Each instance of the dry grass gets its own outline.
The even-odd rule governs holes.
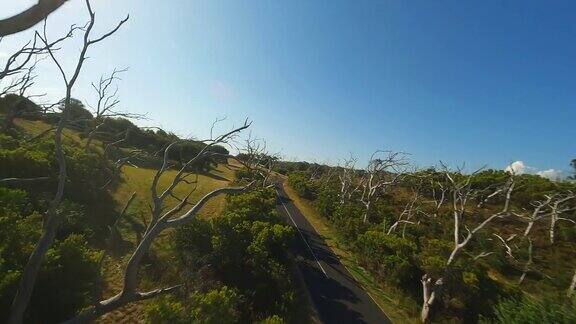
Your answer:
[[[391,287],[385,287],[374,278],[367,270],[362,267],[354,256],[350,253],[348,248],[339,241],[335,230],[326,218],[322,217],[316,210],[311,202],[301,197],[285,182],[284,188],[289,197],[303,214],[308,221],[323,238],[352,275],[377,303],[379,306],[394,323],[419,323],[418,314],[418,309],[415,307],[406,307],[407,297],[403,296],[399,291]]]

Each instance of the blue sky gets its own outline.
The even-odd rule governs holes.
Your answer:
[[[279,152],[286,158],[335,163],[352,153],[365,160],[376,148],[410,152],[415,163],[421,166],[432,165],[442,160],[453,165],[465,163],[472,169],[485,164],[500,169],[514,161],[522,161],[527,170],[569,170],[569,161],[576,156],[576,3],[571,1],[204,1],[94,0],[99,29],[113,24],[126,13],[132,15],[127,28],[93,50],[75,94],[79,99],[92,100],[89,83],[116,66],[130,66],[121,83],[121,103],[126,110],[149,114],[148,124],[160,125],[183,135],[207,136],[212,121],[218,117],[227,117],[224,128],[241,123],[246,116],[254,121],[252,134],[266,139],[272,151]],[[70,23],[85,21],[84,1],[72,0],[49,19],[49,29],[55,36]],[[38,87],[53,94],[60,92],[60,81],[48,72],[38,82]],[[7,15],[34,2],[0,0]],[[9,52],[11,46],[26,38],[24,33],[0,43],[0,54]],[[71,62],[77,52],[72,41],[61,53],[63,60]],[[42,69],[54,72],[54,67],[44,62]]]

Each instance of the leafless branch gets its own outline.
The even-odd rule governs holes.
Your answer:
[[[17,324],[22,322],[24,313],[31,297],[37,275],[46,254],[53,242],[59,225],[59,214],[57,210],[62,200],[67,176],[66,158],[64,152],[62,144],[62,134],[68,118],[73,88],[80,74],[89,46],[94,44],[102,40],[111,35],[116,31],[127,21],[128,17],[120,22],[113,30],[94,40],[90,40],[90,35],[95,22],[95,15],[91,7],[89,0],[86,0],[86,5],[90,18],[90,20],[84,29],[83,44],[73,74],[69,78],[59,61],[55,57],[52,44],[48,39],[46,31],[46,23],[44,24],[43,35],[36,33],[37,37],[44,43],[44,48],[61,73],[66,90],[66,95],[64,101],[64,109],[60,120],[55,131],[55,150],[57,162],[59,167],[58,176],[58,181],[56,192],[49,205],[49,207],[44,216],[44,224],[42,234],[24,268],[22,274],[17,292],[12,304],[8,321],[11,324]],[[72,26],[69,35],[76,29]]]

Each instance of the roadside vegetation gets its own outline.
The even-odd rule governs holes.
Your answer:
[[[574,260],[576,248],[575,205],[575,184],[570,182],[553,182],[535,175],[519,175],[499,170],[482,170],[467,173],[460,170],[450,170],[442,165],[434,169],[409,171],[406,157],[389,152],[377,152],[365,169],[357,168],[353,159],[337,167],[297,162],[279,162],[275,169],[288,175],[288,193],[353,274],[394,320],[401,322],[420,320],[425,321],[501,322],[510,323],[509,315],[514,311],[524,312],[527,318],[518,318],[518,322],[569,323],[576,311],[573,300]],[[546,311],[546,315],[537,315],[537,310]]]

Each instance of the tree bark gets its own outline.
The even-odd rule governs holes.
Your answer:
[[[22,323],[24,314],[31,297],[33,291],[36,278],[46,253],[52,244],[54,240],[60,221],[57,209],[62,199],[64,192],[64,188],[67,176],[66,160],[62,145],[62,134],[65,123],[68,117],[71,94],[71,90],[69,87],[66,94],[65,107],[62,116],[55,134],[55,151],[57,160],[59,167],[59,174],[57,190],[48,210],[44,216],[43,230],[42,235],[28,261],[24,268],[15,297],[11,306],[9,319],[7,323],[12,324],[17,324]]]
[[[568,290],[567,296],[571,298],[574,293],[574,292],[576,289],[576,270],[573,277],[571,284]]]
[[[431,319],[431,309],[435,302],[439,293],[439,289],[443,283],[443,279],[441,278],[433,282],[433,280],[428,274],[424,274],[421,280],[423,289],[423,305],[421,311],[421,319],[422,323],[429,323]]]
[[[6,19],[0,20],[0,37],[1,37],[17,33],[25,30],[44,20],[47,16],[64,4],[67,0],[39,0],[37,4],[22,12]]]

